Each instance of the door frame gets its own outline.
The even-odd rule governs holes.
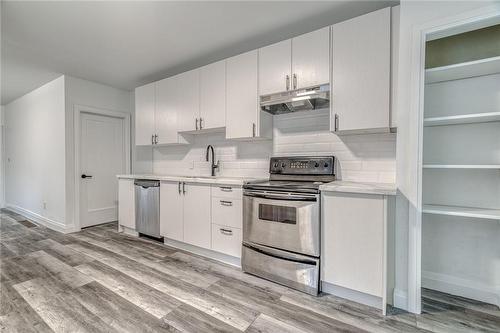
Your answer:
[[[123,128],[124,132],[123,134],[125,146],[125,154],[126,168],[125,173],[129,174],[131,171],[131,114],[124,112],[105,109],[75,104],[74,107],[74,201],[74,214],[73,219],[75,232],[81,230],[80,217],[80,182],[81,162],[80,158],[81,148],[81,125],[80,118],[83,113],[88,114],[104,116],[115,118],[122,119],[124,124]]]
[[[480,7],[451,16],[442,17],[413,27],[411,31],[411,52],[410,73],[412,80],[410,90],[408,108],[410,115],[410,123],[417,125],[418,129],[412,138],[416,144],[410,148],[410,153],[418,163],[416,167],[417,173],[411,185],[416,191],[416,202],[413,210],[411,201],[409,207],[409,216],[408,224],[409,228],[408,241],[408,278],[407,311],[414,313],[421,314],[422,260],[422,229],[423,183],[423,134],[425,75],[425,51],[426,41],[464,32],[466,26],[479,28],[481,23],[498,18],[500,18],[500,10],[497,5]]]

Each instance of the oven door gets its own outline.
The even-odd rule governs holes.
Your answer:
[[[316,257],[320,256],[320,202],[318,194],[294,194],[278,192],[270,192],[246,190],[244,194],[244,200],[243,241],[263,245],[279,249]]]

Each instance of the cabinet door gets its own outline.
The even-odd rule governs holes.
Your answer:
[[[385,212],[384,203],[384,197],[380,195],[352,194],[341,193],[324,193],[322,207],[323,211],[322,222],[323,226],[322,231],[322,280],[332,284],[376,296],[383,297],[384,239]]]
[[[152,145],[152,137],[155,133],[155,83],[151,83],[137,88],[135,90],[135,145]]]
[[[391,15],[390,8],[386,8],[332,26],[332,117],[332,130],[337,132],[346,131],[389,128],[390,100],[390,72],[391,51],[390,47]],[[336,124],[334,119],[338,117]]]
[[[134,179],[120,179],[119,182],[118,205],[118,215],[119,225],[135,230],[135,196]]]
[[[177,131],[180,132],[196,130],[196,122],[199,117],[200,104],[199,95],[199,70],[197,69],[180,74],[174,77],[176,98],[178,102],[178,122]]]
[[[161,182],[160,187],[160,235],[178,241],[184,241],[183,203],[182,184],[177,182]]]
[[[163,144],[178,143],[177,125],[178,101],[176,91],[176,83],[171,77],[157,82],[157,90],[156,123],[156,132],[158,136],[158,143]]]
[[[259,49],[259,94],[264,95],[281,92],[291,89],[291,45],[292,43],[290,39]]]
[[[185,184],[184,205],[184,242],[204,248],[210,248],[211,242],[211,230],[210,207],[211,205],[210,186],[206,185]]]
[[[226,98],[227,102],[226,107],[226,138],[250,138],[258,135],[259,127],[259,114],[260,112],[258,100],[258,51],[254,50],[249,52],[227,59],[226,66]]]
[[[226,109],[225,101],[226,95],[226,69],[225,60],[202,67],[200,70],[200,122],[202,129],[207,129],[223,127],[225,126]]]
[[[330,39],[329,26],[316,31],[302,35],[292,39],[292,87],[303,88],[321,84],[329,83],[330,70]]]

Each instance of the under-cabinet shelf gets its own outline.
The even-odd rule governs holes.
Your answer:
[[[422,212],[428,214],[443,215],[452,216],[467,217],[483,219],[489,219],[500,220],[500,209],[491,209],[468,207],[451,206],[441,205],[423,205]]]
[[[423,167],[425,169],[500,169],[500,165],[487,165],[489,164],[481,165],[474,165],[446,164],[424,164]]]
[[[500,73],[500,56],[488,58],[445,66],[426,69],[425,74],[425,81],[427,84],[473,77]]]
[[[439,117],[432,117],[424,118],[424,126],[428,127],[433,126],[441,126],[450,125],[465,124],[480,123],[500,121],[500,112],[488,112],[490,113],[467,114],[463,115],[459,115]]]

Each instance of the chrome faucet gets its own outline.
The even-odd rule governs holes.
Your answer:
[[[211,165],[211,176],[215,176],[215,170],[219,168],[219,162],[218,160],[216,164],[215,161],[215,154],[214,149],[212,145],[208,145],[207,147],[206,154],[206,160],[208,163],[209,159],[209,153],[211,149],[212,164]]]

